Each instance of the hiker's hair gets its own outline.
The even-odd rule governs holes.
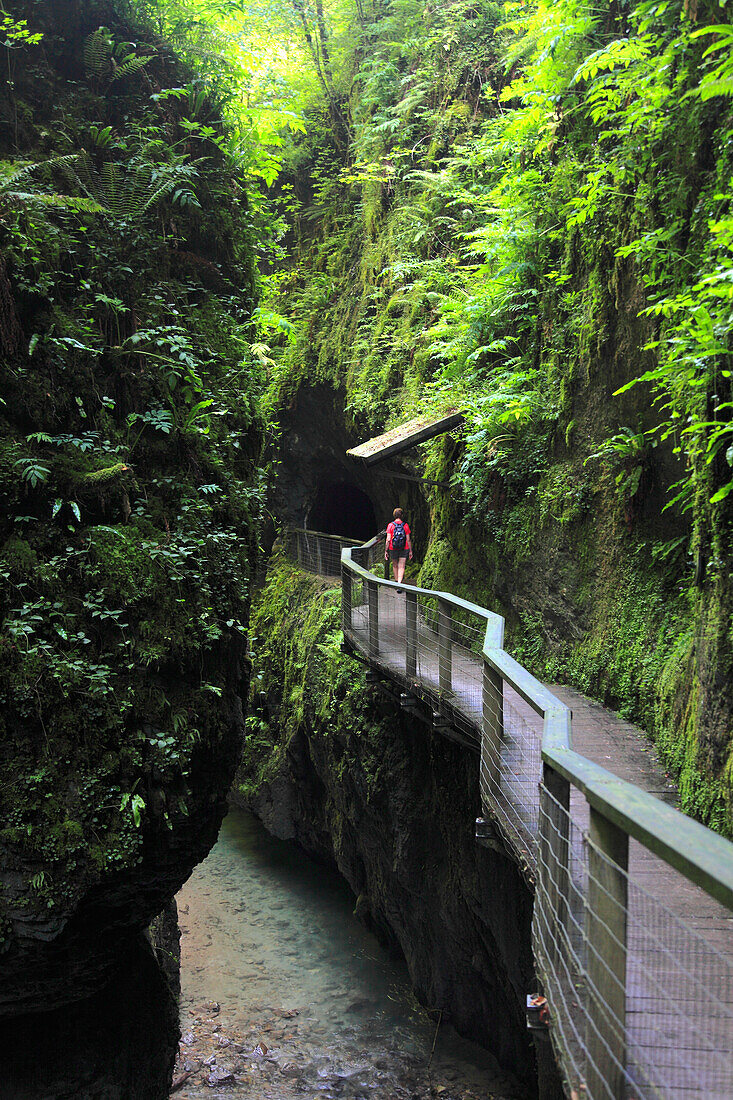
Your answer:
[[[403,519],[403,513],[402,509],[398,507],[394,509],[393,514],[393,519]]]

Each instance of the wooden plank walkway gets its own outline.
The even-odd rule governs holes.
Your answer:
[[[633,839],[629,851],[629,896],[627,954],[627,1067],[641,1097],[663,1097],[667,1100],[733,1100],[733,914]],[[418,624],[417,677],[406,674],[406,597],[392,589],[379,588],[379,647],[373,662],[410,690],[416,679],[444,714],[450,714],[465,734],[481,744],[483,662],[480,631],[472,638],[468,627],[458,629],[463,644],[453,643],[451,657],[451,693],[441,690],[439,642],[435,626],[422,615]],[[646,735],[638,728],[570,688],[548,684],[549,690],[572,710],[573,747],[585,757],[666,802],[675,804],[677,792]],[[534,711],[506,683],[504,687],[504,736],[501,749],[501,787],[506,821],[502,821],[507,838],[528,857],[537,837],[537,787],[542,775],[541,752],[542,722]],[[574,835],[570,875],[579,882],[584,872],[583,837],[589,827],[589,809],[580,790],[572,788],[570,810]],[[353,608],[352,627],[363,653],[369,650],[368,607],[364,605]],[[579,951],[583,950],[583,913],[578,912],[573,934]]]

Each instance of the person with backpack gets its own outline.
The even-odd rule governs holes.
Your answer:
[[[412,559],[413,555],[411,541],[411,532],[408,524],[404,522],[402,508],[395,508],[393,514],[393,521],[388,525],[386,534],[385,559],[392,562],[393,578],[397,583],[401,583],[404,575],[407,558]]]

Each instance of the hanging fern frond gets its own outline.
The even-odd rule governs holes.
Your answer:
[[[181,205],[199,205],[191,188],[197,171],[193,165],[157,163],[143,160],[133,161],[123,165],[118,162],[106,162],[98,169],[87,156],[80,158],[76,171],[80,186],[92,200],[98,203],[116,219],[122,221],[131,221],[142,216],[164,197],[171,195]]]
[[[90,196],[77,196],[43,190],[32,189],[39,176],[51,178],[54,170],[61,173],[67,180],[71,178],[74,184],[78,183],[75,170],[82,158],[78,155],[64,155],[44,161],[26,164],[10,172],[4,179],[0,179],[0,206],[6,201],[22,206],[32,205],[88,213],[104,213],[105,209]]]
[[[18,183],[24,180],[32,181],[36,177],[40,175],[50,176],[53,169],[59,170],[64,174],[73,169],[80,159],[80,154],[70,154],[47,159],[43,161],[30,162],[22,164],[19,168],[11,165],[12,170],[4,179],[0,179],[0,193],[14,189]]]
[[[84,49],[84,61],[87,77],[113,82],[141,71],[152,58],[151,54],[139,55],[131,51],[128,43],[115,43],[111,33],[107,27],[101,26],[86,38]]]
[[[105,71],[108,67],[112,56],[113,44],[111,33],[108,28],[101,26],[86,38],[84,49],[84,63],[87,75],[97,77],[104,75]]]
[[[110,80],[115,81],[136,73],[140,71],[149,63],[152,55],[131,55],[119,63],[113,58],[111,61],[111,67]]]
[[[66,196],[58,194],[54,194],[14,191],[8,191],[2,190],[0,194],[0,202],[6,198],[20,205],[35,205],[58,209],[65,209],[78,212],[93,213],[107,213],[105,208],[92,200],[84,197]]]

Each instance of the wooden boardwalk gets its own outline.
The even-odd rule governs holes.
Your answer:
[[[632,838],[629,849],[625,1005],[627,1082],[625,1096],[630,1100],[649,1097],[682,1100],[733,1100],[733,914]],[[417,690],[477,746],[481,740],[483,659],[477,630],[475,640],[466,626],[452,644],[449,670],[451,690],[446,692],[438,628],[423,615],[418,627],[416,676],[407,669],[406,594],[391,588],[378,589],[378,646],[370,636],[367,604],[352,608],[353,634],[361,651],[408,692]],[[572,711],[573,748],[584,757],[667,803],[675,804],[677,792],[646,735],[636,727],[570,688],[551,684],[548,689]],[[542,719],[507,683],[503,695],[504,724],[500,766],[503,807],[498,817],[510,847],[518,849],[526,864],[536,857],[537,790],[542,774]],[[589,807],[578,787],[571,788],[571,881],[577,880],[577,911],[569,933],[578,953],[584,951],[583,898],[584,837],[589,826]],[[566,992],[572,1033],[573,981],[568,977]],[[584,1035],[574,1036],[578,1049],[583,1045]],[[608,1098],[620,1095],[609,1087]]]

